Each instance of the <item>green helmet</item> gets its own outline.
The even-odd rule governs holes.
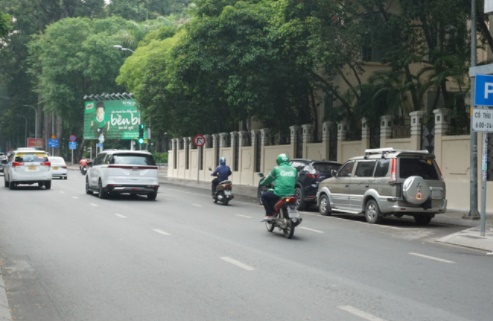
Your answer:
[[[279,154],[276,160],[277,164],[277,165],[281,165],[283,163],[288,163],[289,161],[289,159],[287,155],[283,153],[281,154]]]

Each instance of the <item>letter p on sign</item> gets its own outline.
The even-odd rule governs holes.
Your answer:
[[[493,75],[477,75],[475,79],[474,106],[493,106]]]

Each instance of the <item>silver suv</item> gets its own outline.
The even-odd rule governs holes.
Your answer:
[[[106,198],[111,194],[146,195],[149,200],[155,200],[156,198],[159,186],[158,177],[158,168],[151,153],[145,151],[123,150],[105,150],[97,155],[94,161],[87,163],[89,167],[86,176],[86,181],[85,185],[86,193],[92,195],[95,191],[100,198]]]
[[[446,196],[446,187],[440,171],[435,161],[435,156],[427,151],[418,151],[398,150],[391,148],[382,148],[378,149],[366,149],[364,155],[349,159],[332,177],[321,182],[317,194],[317,204],[322,215],[329,215],[333,212],[356,214],[364,214],[368,223],[378,223],[382,217],[392,215],[399,217],[406,215],[413,216],[415,221],[418,225],[427,225],[436,214],[445,212],[447,203]]]
[[[52,176],[51,162],[49,161],[47,152],[41,150],[37,150],[33,148],[19,148],[9,154],[8,159],[1,161],[4,166],[4,186],[14,190],[19,184],[28,184],[26,185],[38,184],[39,188],[44,186],[46,190],[51,188]]]

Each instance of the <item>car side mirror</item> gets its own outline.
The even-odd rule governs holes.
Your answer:
[[[92,167],[93,163],[92,161],[88,161],[87,163],[87,167],[88,166]]]

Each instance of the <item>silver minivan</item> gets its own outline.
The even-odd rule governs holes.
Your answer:
[[[356,214],[364,214],[368,223],[378,223],[383,217],[391,215],[398,217],[406,215],[413,216],[416,223],[420,225],[427,225],[435,215],[446,211],[446,186],[435,160],[435,156],[427,151],[419,151],[399,150],[391,148],[382,148],[378,149],[366,149],[364,155],[349,159],[332,177],[321,182],[317,194],[317,204],[322,215],[329,215],[333,212]]]

